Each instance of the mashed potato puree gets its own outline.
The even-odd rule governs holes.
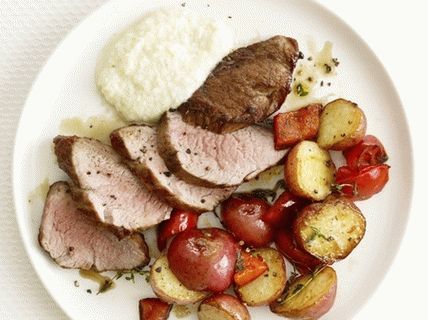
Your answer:
[[[125,31],[108,46],[100,59],[97,71],[97,86],[107,101],[113,105],[125,120],[136,122],[155,123],[166,110],[177,107],[189,98],[192,94],[204,81],[210,72],[221,59],[230,52],[233,44],[233,38],[231,30],[224,24],[197,14],[178,10],[169,9],[155,11],[144,16],[142,20]]]

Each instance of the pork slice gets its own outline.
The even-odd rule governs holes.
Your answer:
[[[99,220],[105,223],[131,230],[141,230],[151,227],[168,218],[172,208],[146,189],[122,161],[120,156],[109,146],[105,145],[98,141],[93,139],[74,136],[59,136],[54,139],[55,149],[59,165],[70,177],[74,182],[73,195],[87,210],[95,213]]]
[[[178,208],[201,212],[211,211],[222,201],[229,197],[236,188],[235,187],[219,188],[207,188],[190,184],[171,173],[168,169],[164,161],[158,152],[157,133],[156,129],[148,126],[130,126],[115,130],[110,136],[112,145],[115,150],[124,157],[129,159],[128,163],[133,172],[142,179],[147,188],[158,195],[172,206]]]
[[[297,40],[283,36],[276,36],[267,40],[255,43],[246,47],[240,48],[225,57],[214,69],[203,84],[188,100],[179,107],[185,121],[191,124],[219,133],[231,132],[261,121],[280,108],[289,93],[294,69],[299,56]]]
[[[39,242],[42,248],[47,251],[54,261],[63,268],[75,268],[87,270],[92,269],[98,271],[131,269],[140,266],[148,265],[149,259],[148,250],[143,235],[138,233],[122,232],[101,223],[92,216],[79,209],[79,204],[72,198],[70,186],[65,182],[56,182],[50,187],[45,204],[38,237]]]
[[[170,171],[187,182],[209,187],[216,187],[235,186],[240,184],[244,181],[253,178],[261,172],[278,163],[285,156],[286,150],[275,150],[272,131],[258,126],[252,126],[233,132],[225,134],[218,134],[184,122],[179,112],[168,112],[162,117],[158,132],[158,144],[159,152]]]

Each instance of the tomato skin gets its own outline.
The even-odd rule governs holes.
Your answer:
[[[347,166],[338,168],[336,175],[336,182],[339,186],[341,194],[355,201],[367,199],[380,192],[389,180],[389,166],[385,164],[380,164],[366,167],[356,172]]]
[[[310,273],[323,263],[320,260],[306,252],[297,245],[293,237],[293,232],[289,229],[283,228],[278,230],[275,236],[275,243],[279,251],[291,262],[295,264],[298,270],[301,274],[305,274]]]
[[[285,191],[278,198],[268,210],[262,215],[262,220],[269,224],[273,227],[277,228],[282,227],[289,224],[290,217],[292,218],[294,212],[296,212],[303,208],[307,204],[307,200],[294,195],[292,193]]]
[[[198,214],[194,212],[177,209],[174,209],[171,214],[170,218],[160,223],[158,227],[158,231],[157,242],[160,252],[166,248],[167,242],[172,236],[178,233],[182,232],[186,230],[196,228],[198,219]]]
[[[274,240],[278,250],[291,262],[295,264],[301,274],[309,273],[316,269],[317,266],[321,265],[321,261],[306,252],[298,246],[294,240],[292,229],[293,223],[301,209],[309,203],[307,200],[296,196],[286,191],[282,193],[263,217],[263,220],[271,224],[276,227]]]
[[[387,161],[388,157],[384,147],[380,141],[374,135],[368,135],[363,138],[363,140],[354,146],[342,152],[346,160],[347,164],[350,169],[358,171],[366,167],[381,164]]]
[[[268,270],[268,266],[261,256],[254,256],[251,254],[244,251],[241,251],[236,265],[240,264],[242,269],[241,270],[237,269],[234,275],[234,281],[237,286],[244,286],[258,277]]]

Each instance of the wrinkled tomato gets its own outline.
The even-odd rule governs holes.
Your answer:
[[[243,286],[252,281],[261,275],[268,270],[268,266],[261,256],[256,256],[242,250],[239,254],[236,264],[236,270],[234,276],[234,281],[237,286]]]
[[[286,191],[282,193],[263,217],[263,220],[276,227],[275,238],[275,243],[279,251],[291,262],[295,264],[301,274],[312,272],[315,268],[321,264],[321,261],[309,254],[299,247],[297,246],[292,233],[292,225],[300,210],[309,203],[307,200],[296,196]]]
[[[301,274],[309,273],[316,269],[322,262],[308,253],[297,245],[293,237],[292,226],[299,212],[304,206],[308,204],[307,200],[297,197],[286,191],[280,195],[273,205],[271,212],[266,212],[266,219],[280,227],[276,229],[275,238],[275,244],[279,251],[291,262],[295,265]]]
[[[262,220],[274,227],[280,227],[289,224],[290,217],[293,216],[293,213],[298,211],[304,207],[308,202],[304,199],[296,196],[289,192],[285,191],[278,198],[262,217]]]
[[[380,192],[389,180],[389,166],[385,164],[378,165],[374,165],[363,168],[357,172],[347,166],[338,168],[336,175],[336,182],[338,190],[341,194],[354,200],[364,200],[369,198],[375,194]]]
[[[301,274],[305,274],[309,273],[313,271],[323,263],[320,260],[306,252],[302,248],[298,247],[293,237],[291,230],[286,228],[283,228],[278,230],[275,236],[275,242],[278,249],[286,258],[296,266],[298,270]]]
[[[167,242],[172,236],[178,233],[182,232],[186,230],[196,228],[198,219],[198,214],[194,212],[177,209],[174,209],[171,214],[171,217],[167,220],[164,221],[159,224],[158,229],[157,243],[160,251],[164,250],[166,248]]]
[[[348,167],[352,170],[356,170],[357,171],[369,166],[381,164],[387,161],[388,157],[384,147],[380,141],[376,137],[371,135],[368,135],[363,138],[363,140],[354,146],[344,151],[343,154],[347,162]]]

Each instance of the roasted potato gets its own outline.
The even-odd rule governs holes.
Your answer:
[[[262,247],[266,246],[273,241],[274,231],[273,227],[262,220],[262,216],[269,210],[270,206],[265,200],[249,196],[242,195],[240,196],[233,196],[221,204],[223,222],[227,229],[233,233],[238,240],[243,240],[247,245],[255,247]]]
[[[260,255],[268,265],[269,269],[257,278],[244,286],[235,287],[235,291],[243,302],[250,306],[256,306],[267,305],[276,300],[280,296],[284,289],[286,284],[286,271],[284,261],[282,255],[276,250],[272,248],[265,248],[261,249],[254,250],[254,255]]]
[[[173,306],[157,298],[146,298],[139,301],[139,316],[140,320],[167,320],[172,307]]]
[[[326,105],[321,115],[319,132],[318,133],[317,142],[321,148],[328,150],[344,150],[356,144],[364,138],[366,131],[366,118],[364,112],[360,109],[356,103],[342,99],[337,99]]]
[[[169,267],[168,261],[166,256],[162,254],[155,262],[151,268],[150,277],[150,283],[152,288],[156,295],[164,301],[170,303],[174,303],[179,305],[183,305],[198,302],[208,296],[207,292],[189,290],[180,282],[172,272]]]
[[[330,310],[334,302],[336,294],[337,282],[336,272],[330,267],[326,266],[312,274],[301,276],[293,281],[289,286],[285,295],[270,305],[271,311],[285,317],[293,319],[318,319]]]
[[[287,157],[285,165],[284,174],[286,183],[289,189],[294,194],[309,199],[319,201],[324,200],[331,192],[331,186],[334,182],[335,166],[328,151],[321,149],[315,142],[309,141],[302,141],[291,149]]]
[[[277,114],[274,118],[274,137],[275,149],[279,150],[284,149],[304,140],[310,140],[316,137],[318,133],[320,122],[320,117],[322,109],[322,104],[312,104],[298,110]]]
[[[226,294],[215,294],[202,302],[199,307],[198,312],[198,320],[216,320],[220,319],[229,320],[250,320],[250,316],[248,311],[246,307],[236,297]]]
[[[294,236],[299,246],[325,263],[330,264],[336,261],[347,257],[358,244],[364,236],[366,227],[366,221],[360,210],[351,201],[344,198],[332,198],[320,203],[314,203],[304,208],[299,214],[293,224],[293,230]]]
[[[225,290],[232,284],[239,245],[230,233],[225,230],[217,228],[199,229],[187,230],[179,234],[171,241],[167,255],[169,264],[172,271],[180,281],[189,289],[200,291],[204,291],[221,292]]]

